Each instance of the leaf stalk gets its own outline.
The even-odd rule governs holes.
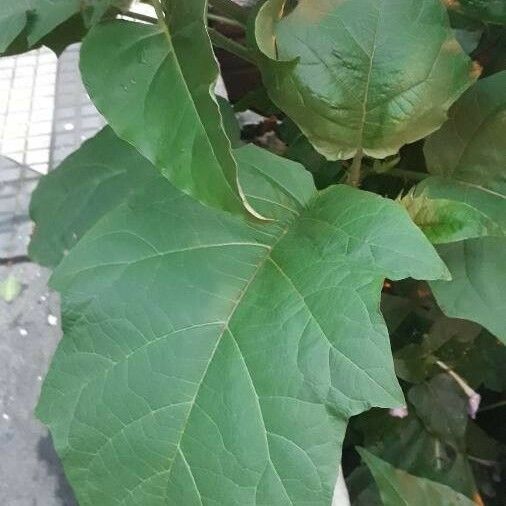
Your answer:
[[[212,28],[208,28],[209,36],[213,45],[229,52],[250,63],[255,64],[256,63],[249,50],[244,46],[226,37],[222,34],[216,30]]]
[[[360,184],[361,174],[361,170],[363,155],[363,151],[360,147],[357,151],[354,157],[350,168],[348,174],[347,183],[351,186],[358,187]]]
[[[236,20],[228,17],[223,16],[208,12],[207,15],[208,20],[210,20],[236,27],[238,28],[245,29],[245,25]]]
[[[128,17],[133,19],[152,24],[156,24],[157,22],[157,18],[147,15],[140,13],[139,13],[132,11],[122,12],[122,16]]]

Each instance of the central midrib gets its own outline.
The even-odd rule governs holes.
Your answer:
[[[378,14],[376,24],[373,40],[372,49],[370,60],[370,63],[366,80],[365,94],[364,96],[362,117],[360,123],[361,127],[358,138],[359,144],[359,149],[362,149],[364,144],[363,140],[365,125],[367,114],[367,110],[371,80],[373,70],[373,66],[375,54],[377,46],[377,39],[378,33],[381,17],[381,6],[378,10]]]
[[[179,435],[179,439],[174,453],[174,457],[169,467],[165,472],[169,479],[178,453],[182,453],[181,449],[181,445],[198,396],[206,377],[217,350],[223,338],[227,331],[231,333],[229,327],[231,321],[237,309],[240,305],[248,290],[258,275],[269,259],[274,248],[283,238],[289,231],[291,226],[300,215],[300,213],[288,222],[284,229],[282,229],[279,236],[272,245],[268,247],[264,256],[260,261],[242,290],[227,319],[220,334],[217,339],[212,351],[208,362],[203,372],[200,380],[196,388],[194,397],[190,402],[190,407],[189,411]],[[188,469],[191,471],[189,464]],[[196,485],[194,477],[192,477]]]

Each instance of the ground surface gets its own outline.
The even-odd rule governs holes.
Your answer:
[[[0,300],[0,493],[0,505],[5,506],[70,506],[75,504],[71,490],[66,481],[47,431],[33,415],[43,377],[46,373],[49,361],[60,337],[57,294],[47,292],[47,271],[32,264],[20,264],[9,268],[0,266],[0,279],[4,279],[7,271],[15,276],[22,284],[22,292],[10,305]]]
[[[28,261],[0,267],[0,284],[11,274],[21,285],[21,293],[9,304],[0,298],[0,506],[73,506],[77,504],[67,482],[47,431],[34,415],[34,411],[42,383],[52,355],[61,336],[58,308],[58,296],[48,290],[47,283],[49,272]],[[72,47],[58,60],[46,49],[15,58],[0,59],[0,258],[5,259],[25,255],[32,227],[28,214],[28,206],[31,193],[41,175],[78,147],[83,140],[95,133],[104,122],[89,101],[80,82],[77,67],[78,47]]]

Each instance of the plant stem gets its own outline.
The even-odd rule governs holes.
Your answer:
[[[151,16],[131,11],[127,11],[127,12],[122,13],[122,15],[134,19],[148,23],[155,24],[157,23],[157,19]]]
[[[467,457],[470,460],[480,464],[484,466],[490,467],[494,467],[497,463],[497,462],[489,460],[482,459],[468,454]]]
[[[158,22],[157,18],[144,14],[131,11],[126,11],[122,15],[130,18],[148,23],[155,24]],[[240,28],[245,29],[244,25],[237,21],[236,20],[221,16],[210,13],[206,14],[208,19]]]
[[[234,19],[242,25],[246,24],[248,15],[248,13],[246,9],[240,6],[231,0],[210,0],[211,5],[216,9],[228,17]]]
[[[363,156],[363,151],[360,147],[355,155],[348,173],[347,182],[350,186],[358,187],[360,184],[361,172],[361,168]]]
[[[481,412],[482,412],[505,406],[506,406],[506,400],[504,400],[485,406],[478,411]]]
[[[166,22],[162,4],[160,0],[151,0],[151,2],[154,8],[156,13],[158,26],[163,30],[167,37],[169,41],[171,41],[170,32],[169,34],[168,26]]]
[[[478,411],[481,400],[481,396],[477,392],[471,388],[463,378],[454,371],[446,364],[439,360],[435,362],[439,367],[452,377],[455,382],[456,382],[466,395],[468,398],[468,404],[467,408],[469,416],[474,420]]]
[[[254,64],[256,63],[253,58],[249,50],[244,46],[226,37],[219,32],[209,27],[208,31],[212,44],[215,46],[225,50],[239,57],[244,60]]]
[[[7,266],[20,263],[25,263],[32,262],[31,258],[29,256],[25,255],[18,255],[16,256],[8,257],[4,258],[0,258],[0,265],[7,265]]]
[[[391,175],[408,179],[416,180],[417,181],[421,181],[431,176],[430,174],[414,171],[394,168],[384,173],[387,175]]]
[[[218,15],[211,13],[207,13],[207,18],[210,20],[216,21],[220,23],[227,24],[231,26],[234,26],[243,29],[246,27],[243,24],[236,20],[226,17]]]

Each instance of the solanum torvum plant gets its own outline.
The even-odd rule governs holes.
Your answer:
[[[444,2],[436,0],[272,0],[241,6],[229,0],[152,0],[152,15],[140,15],[126,2],[61,0],[57,2],[4,0],[0,20],[0,49],[7,55],[42,44],[61,48],[82,36],[80,68],[86,91],[109,124],[42,180],[32,197],[31,213],[35,226],[29,253],[35,261],[55,269],[50,284],[61,294],[63,335],[43,387],[36,414],[48,427],[80,506],[190,506],[379,505],[443,505],[502,504],[492,475],[500,458],[502,435],[476,417],[480,395],[496,400],[504,389],[506,250],[506,65],[499,52],[505,41],[506,4],[501,0]],[[250,108],[266,118],[260,126],[239,129],[234,112]],[[215,96],[220,60],[230,102]],[[340,474],[342,454],[348,492]]]

